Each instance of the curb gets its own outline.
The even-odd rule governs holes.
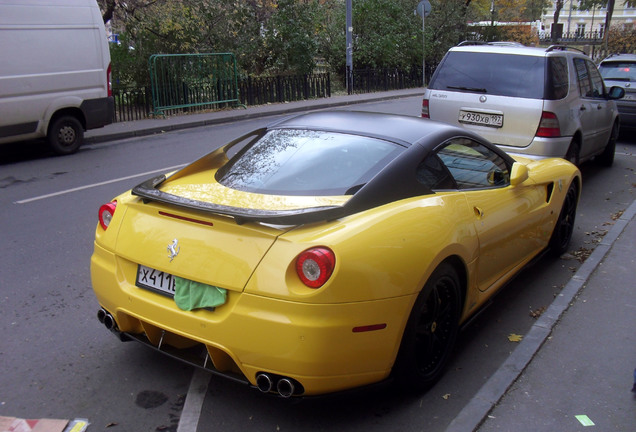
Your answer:
[[[457,432],[476,431],[488,414],[501,399],[529,364],[551,333],[554,327],[586,284],[590,277],[604,259],[625,228],[636,215],[636,199],[614,224],[612,228],[605,236],[551,304],[527,333],[520,344],[452,421],[445,432]]]

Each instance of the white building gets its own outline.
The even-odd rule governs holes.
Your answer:
[[[578,10],[579,0],[565,0],[564,5],[560,13],[558,25],[562,25],[562,34],[566,37],[578,37],[587,38],[602,37],[604,30],[607,11],[607,8],[596,8],[590,11]],[[630,29],[634,27],[636,19],[636,8],[626,6],[624,0],[616,0],[610,26],[621,26],[625,29]],[[551,30],[554,25],[554,15],[555,9],[553,5],[551,8],[547,9],[542,18],[547,34],[551,35]]]

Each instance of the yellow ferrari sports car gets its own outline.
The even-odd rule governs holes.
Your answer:
[[[147,180],[100,207],[91,267],[92,284],[99,304],[98,320],[124,340],[135,340],[194,365],[283,397],[311,396],[354,388],[390,379],[404,387],[422,391],[435,383],[448,363],[460,326],[527,263],[546,250],[561,255],[569,246],[582,180],[577,167],[562,159],[536,160],[513,158],[470,131],[420,118],[371,113],[338,111],[310,113],[289,118],[237,138],[178,171]]]

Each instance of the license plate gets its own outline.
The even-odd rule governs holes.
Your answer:
[[[141,265],[139,265],[137,275],[136,285],[140,287],[153,290],[169,296],[173,297],[175,293],[175,277],[171,274]]]
[[[621,99],[619,99],[619,103],[622,100],[628,100],[633,101],[631,100],[636,100],[636,95],[628,93],[626,93],[624,97]]]
[[[459,115],[459,122],[463,123],[479,125],[498,128],[502,127],[503,123],[503,115],[499,114],[491,114],[460,110]]]

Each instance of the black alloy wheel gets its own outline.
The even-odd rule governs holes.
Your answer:
[[[557,256],[560,256],[567,251],[573,232],[577,206],[578,202],[578,189],[574,181],[569,187],[564,200],[559,217],[550,240],[550,248],[552,253]]]
[[[431,276],[423,289],[418,296],[408,321],[394,370],[394,376],[399,386],[405,389],[420,391],[430,388],[442,375],[451,356],[458,332],[462,301],[459,279],[455,270],[450,264],[442,263]]]

